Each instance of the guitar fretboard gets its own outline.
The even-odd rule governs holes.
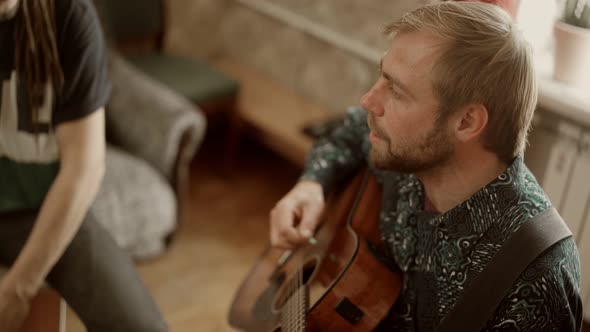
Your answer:
[[[281,331],[288,332],[306,332],[306,317],[308,306],[308,289],[306,285],[300,285],[292,294],[286,302],[281,311]]]

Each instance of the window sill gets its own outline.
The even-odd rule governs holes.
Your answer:
[[[544,110],[549,111],[566,118],[581,125],[590,126],[590,93],[581,89],[560,82],[553,79],[553,56],[550,52],[537,56],[535,60],[536,62],[539,93],[538,105]]]

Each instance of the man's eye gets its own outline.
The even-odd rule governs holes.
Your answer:
[[[401,98],[402,97],[402,93],[394,86],[390,86],[390,90],[393,96],[397,98]]]

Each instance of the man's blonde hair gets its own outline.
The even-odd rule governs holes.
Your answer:
[[[506,12],[494,5],[476,2],[445,2],[422,7],[407,13],[399,20],[385,27],[385,33],[389,35],[414,31],[430,33],[446,40],[445,50],[432,68],[432,83],[433,89],[440,99],[441,107],[440,119],[444,119],[451,113],[461,107],[473,103],[482,103],[488,110],[488,125],[482,140],[485,148],[496,153],[501,160],[508,162],[524,150],[528,132],[537,100],[537,87],[531,48]]]

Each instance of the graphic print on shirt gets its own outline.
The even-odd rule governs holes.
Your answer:
[[[16,162],[29,163],[52,163],[58,160],[58,150],[57,141],[51,126],[51,119],[53,104],[53,95],[50,83],[46,89],[47,93],[43,106],[39,109],[37,130],[34,129],[32,112],[26,92],[26,87],[24,82],[18,80],[17,73],[13,70],[10,74],[0,73],[2,80],[0,98],[0,157],[4,157]]]

